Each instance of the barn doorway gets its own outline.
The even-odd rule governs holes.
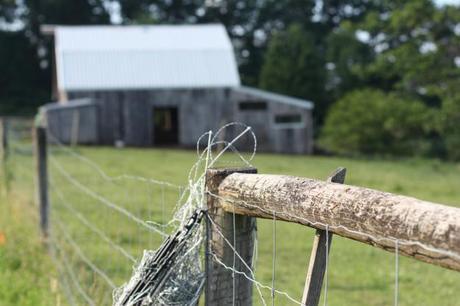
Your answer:
[[[178,115],[178,111],[177,107],[153,107],[153,125],[154,137],[153,141],[155,145],[178,145],[179,138]]]

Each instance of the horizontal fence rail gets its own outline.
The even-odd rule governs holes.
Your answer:
[[[290,176],[234,173],[225,177],[211,196],[217,199],[218,204],[224,211],[241,215],[293,222],[319,229],[326,229],[330,232],[393,252],[397,249],[400,254],[460,272],[460,209],[371,189]]]

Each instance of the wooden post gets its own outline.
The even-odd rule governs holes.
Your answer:
[[[224,178],[233,173],[257,173],[257,170],[253,168],[246,168],[242,169],[208,169],[206,176],[206,182],[208,213],[208,217],[213,221],[207,220],[206,268],[206,272],[207,278],[205,292],[205,306],[252,305],[252,283],[241,274],[234,273],[230,270],[225,268],[221,263],[238,271],[244,272],[249,276],[251,276],[250,272],[241,260],[235,256],[231,246],[224,240],[226,239],[233,246],[247,265],[251,268],[252,262],[254,241],[254,237],[256,226],[256,219],[254,218],[235,214],[231,212],[226,212],[221,208],[218,197],[213,195],[218,195],[218,187]]]
[[[2,162],[3,163],[5,163],[8,155],[8,122],[6,118],[0,118],[0,147],[1,145],[0,151]]]
[[[7,165],[8,153],[8,122],[6,118],[0,118],[0,153],[1,173],[1,178],[3,187],[1,191],[2,195],[8,195],[10,184],[9,180],[10,178],[9,170]]]
[[[71,146],[73,147],[78,145],[79,138],[80,120],[80,111],[77,109],[76,108],[73,112],[72,126],[71,131],[71,140],[70,138]]]
[[[330,252],[330,248],[332,239],[332,233],[328,231],[320,229],[317,229],[315,235],[311,252],[309,265],[302,300],[302,305],[309,306],[317,306],[319,302],[324,277],[326,270],[328,257]],[[346,168],[338,168],[332,175],[328,177],[327,181],[330,182],[343,184],[345,179],[346,172]]]
[[[47,155],[47,139],[46,128],[42,127],[35,127],[34,130],[35,153],[37,170],[36,171],[37,176],[36,183],[37,200],[39,209],[40,221],[40,226],[42,234],[45,239],[48,237],[49,229],[49,210],[48,187]]]

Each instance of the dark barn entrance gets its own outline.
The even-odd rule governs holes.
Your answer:
[[[154,145],[178,145],[179,138],[178,131],[179,133],[178,122],[178,111],[177,107],[153,107],[153,115]]]

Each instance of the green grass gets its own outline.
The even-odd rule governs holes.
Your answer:
[[[0,230],[6,232],[7,242],[0,249],[0,305],[53,305],[63,296],[51,288],[57,274],[47,253],[39,243],[36,220],[31,217],[30,211],[35,209],[31,203],[32,189],[30,182],[31,158],[25,155],[13,155],[10,162],[11,175],[9,201],[2,200]],[[285,174],[324,179],[338,166],[348,167],[347,184],[364,186],[460,207],[460,165],[432,160],[413,159],[405,160],[374,160],[258,154],[253,162],[261,173]],[[328,305],[393,305],[394,255],[335,235],[332,245],[329,272]],[[93,190],[130,211],[144,220],[167,221],[178,196],[178,190],[127,180],[109,182],[104,180],[90,167],[61,150],[53,150],[52,157],[77,179]],[[61,244],[69,262],[85,285],[84,289],[96,298],[97,304],[110,304],[111,289],[100,282],[74,254],[53,220],[59,219],[88,256],[120,285],[131,274],[131,263],[114,251],[86,228],[66,209],[53,190],[52,195],[52,229]],[[192,151],[148,149],[77,148],[78,152],[94,161],[110,175],[115,176],[126,173],[163,180],[182,185],[186,183],[187,172],[197,157]],[[68,202],[133,255],[140,256],[144,248],[155,248],[162,241],[158,235],[149,233],[94,199],[84,195],[61,175],[51,161],[50,166],[53,188],[61,190]],[[406,258],[400,258],[400,305],[460,305],[460,273],[454,272]],[[301,297],[314,230],[302,226],[279,222],[277,226],[276,271],[276,287],[297,299]],[[271,284],[272,274],[272,221],[259,220],[259,254],[256,275],[262,283]],[[291,305],[283,296],[276,296],[276,305]],[[269,302],[271,292],[264,292]],[[164,196],[164,211],[161,203]]]
[[[1,185],[0,209],[0,305],[58,305],[62,299],[57,290],[56,272],[50,258],[42,244],[39,238],[38,221],[36,210],[31,201],[31,194],[32,186],[26,183],[20,188],[16,185],[10,189],[6,196],[5,184]],[[30,182],[30,176],[22,177],[16,176],[25,182]]]

